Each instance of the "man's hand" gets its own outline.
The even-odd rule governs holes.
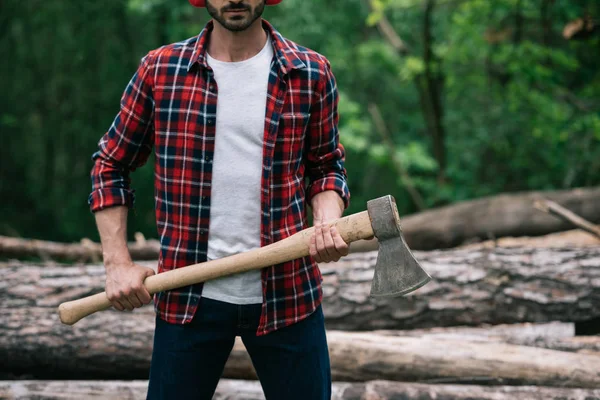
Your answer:
[[[105,290],[108,298],[114,308],[120,311],[134,309],[150,302],[151,296],[143,284],[145,278],[155,274],[152,269],[135,264],[132,260],[127,247],[126,232],[128,207],[124,206],[114,206],[95,212],[95,217],[102,244],[104,264],[106,271],[106,286]]]
[[[154,275],[154,271],[150,268],[144,267],[130,261],[123,263],[105,263],[106,271],[106,293],[109,300],[115,309],[122,311],[126,310],[130,311],[143,305],[151,302],[152,298],[143,283],[146,277]]]
[[[336,229],[327,223],[341,217],[344,209],[344,205],[340,196],[335,191],[325,191],[314,196],[312,200],[313,217],[315,232],[311,238],[310,249],[310,255],[319,263],[324,262],[337,261],[343,256],[347,255],[349,250],[347,244]]]

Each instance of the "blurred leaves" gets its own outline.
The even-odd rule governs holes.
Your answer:
[[[600,184],[600,36],[592,36],[579,40],[565,40],[561,33],[566,23],[587,14],[598,19],[600,2],[557,0],[436,0],[432,18],[432,60],[426,65],[423,34],[425,0],[344,0],[285,0],[280,6],[266,8],[265,17],[288,38],[328,56],[340,90],[340,135],[347,152],[347,167],[352,196],[350,213],[364,209],[367,200],[385,194],[393,194],[403,215],[417,210],[390,158],[394,154],[429,207],[506,191],[565,188]],[[0,52],[11,57],[1,64],[0,131],[4,143],[0,148],[0,233],[58,240],[78,240],[82,237],[98,238],[86,203],[90,188],[91,153],[117,112],[121,93],[143,55],[151,49],[196,35],[209,18],[205,10],[192,8],[187,1],[143,0],[100,2],[30,1],[4,0],[0,6]],[[433,154],[421,84],[427,69],[440,78],[446,157],[446,178],[442,183],[437,176],[439,167]],[[136,211],[131,213],[129,232],[141,231],[148,237],[155,237],[152,161],[131,176],[137,193]],[[375,24],[384,16],[410,50],[406,55],[399,55],[381,35]],[[367,107],[377,103],[392,138],[392,147],[384,145],[371,120]]]

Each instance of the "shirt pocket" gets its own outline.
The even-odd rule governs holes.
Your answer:
[[[310,113],[290,112],[281,113],[275,147],[274,171],[275,175],[294,175],[301,171],[304,153],[306,135],[309,124],[310,117]]]
[[[281,114],[279,125],[279,131],[278,140],[288,141],[297,140],[303,141],[308,126],[310,115],[309,113],[293,112],[286,112]]]

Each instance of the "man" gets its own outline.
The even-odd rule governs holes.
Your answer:
[[[281,240],[307,227],[307,205],[311,206],[317,232],[311,239],[311,256],[283,264],[157,294],[154,301],[157,314],[148,399],[211,399],[237,335],[242,337],[268,399],[328,399],[331,393],[330,367],[321,306],[321,275],[316,263],[337,260],[349,251],[346,242],[326,223],[341,216],[349,201],[343,148],[338,139],[337,88],[327,59],[286,39],[261,17],[265,4],[277,4],[282,0],[189,0],[194,6],[206,6],[212,18],[199,36],[152,51],[145,56],[122,97],[120,113],[99,143],[92,172],[93,189],[89,200],[101,238],[107,275],[106,292],[115,309],[128,311],[152,301],[142,281],[154,271],[133,263],[126,247],[126,212],[133,203],[133,192],[129,187],[129,172],[143,165],[154,147],[155,155],[155,200],[157,225],[161,243],[159,272],[234,254]]]

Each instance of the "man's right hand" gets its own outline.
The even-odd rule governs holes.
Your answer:
[[[143,283],[146,277],[151,276],[155,274],[154,270],[131,262],[125,263],[105,264],[106,270],[106,286],[105,290],[108,298],[114,308],[120,311],[128,310],[130,311],[143,305],[151,302],[152,298]]]

